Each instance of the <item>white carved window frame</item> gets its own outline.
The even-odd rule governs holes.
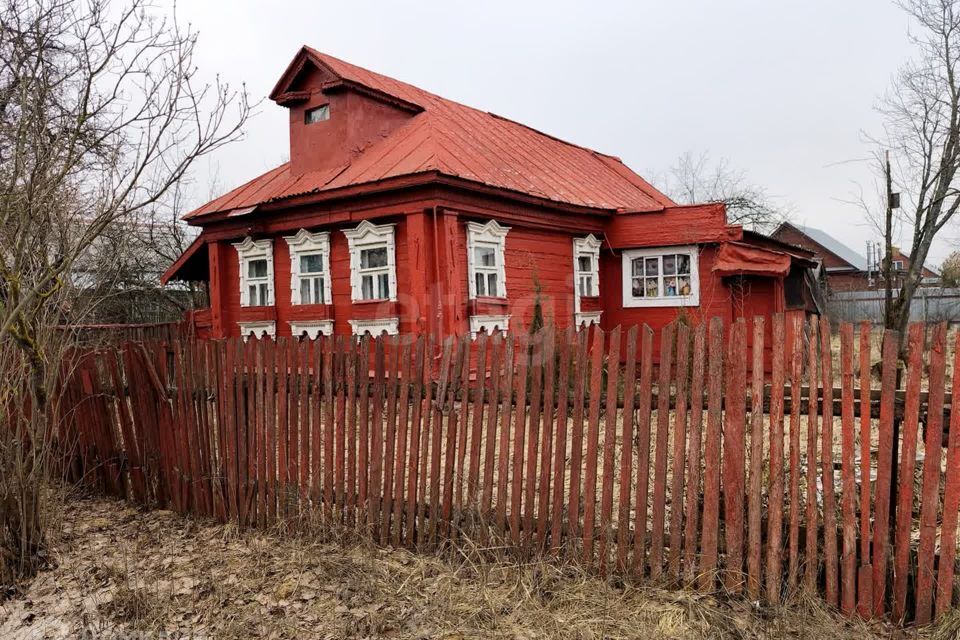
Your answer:
[[[493,219],[484,224],[473,222],[467,222],[467,244],[468,284],[469,300],[478,298],[476,283],[477,266],[475,262],[475,249],[479,247],[488,247],[494,249],[496,258],[495,272],[497,276],[498,286],[497,295],[490,295],[488,291],[484,297],[507,298],[507,287],[505,273],[505,247],[506,237],[511,228],[499,224]]]
[[[242,338],[246,341],[249,339],[251,333],[260,338],[266,337],[275,338],[276,332],[276,326],[274,321],[253,321],[249,322],[238,322]]]
[[[361,250],[372,249],[383,247],[387,248],[387,267],[389,294],[388,300],[397,301],[396,253],[395,224],[388,224],[376,225],[364,220],[354,229],[343,231],[348,241],[351,269],[351,296],[353,302],[366,302],[362,295]]]
[[[333,333],[334,320],[326,319],[328,320],[306,321],[290,321],[289,324],[291,328],[291,335],[295,338],[300,337],[305,331],[310,339],[316,339],[321,335],[330,337]]]
[[[301,256],[320,254],[322,263],[322,274],[316,274],[323,278],[323,288],[324,304],[332,304],[331,289],[330,254],[330,232],[310,232],[301,228],[294,236],[285,236],[284,240],[288,243],[291,264],[290,275],[291,299],[292,305],[302,305],[300,280],[301,272]]]
[[[585,237],[573,239],[573,278],[575,323],[578,327],[584,324],[599,324],[600,312],[581,312],[581,278],[584,274],[580,271],[579,263],[580,257],[589,257],[591,261],[591,270],[585,274],[591,278],[590,289],[587,295],[591,297],[599,296],[599,261],[601,242],[592,233]]]
[[[622,254],[622,302],[624,308],[655,307],[694,307],[699,306],[700,293],[699,272],[699,251],[697,246],[693,245],[624,250]],[[641,258],[660,258],[659,277],[661,295],[648,297],[634,297],[632,291],[632,261]],[[691,293],[687,295],[679,295],[669,296],[663,295],[664,282],[667,277],[663,273],[663,256],[684,255],[689,256],[690,273],[686,275],[690,278]]]
[[[509,330],[509,323],[510,315],[475,315],[469,317],[469,325],[471,337],[475,338],[481,329],[485,329],[489,335],[498,329],[505,335]]]
[[[267,263],[267,304],[257,306],[271,306],[275,305],[273,250],[271,239],[254,240],[248,236],[243,241],[233,244],[238,254],[239,268],[240,303],[242,308],[251,306],[248,288],[248,263],[254,260],[265,259]]]
[[[393,317],[391,318],[367,319],[352,319],[348,321],[351,326],[353,334],[361,336],[368,331],[374,337],[381,335],[384,331],[388,335],[397,335],[399,332],[399,317]]]

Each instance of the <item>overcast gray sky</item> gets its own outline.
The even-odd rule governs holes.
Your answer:
[[[864,161],[869,151],[861,133],[879,131],[880,119],[873,108],[898,66],[911,54],[905,15],[887,0],[723,1],[696,0],[615,2],[493,1],[318,2],[314,0],[181,0],[177,11],[200,32],[198,63],[204,76],[217,73],[234,84],[245,81],[252,97],[265,97],[302,43],[449,98],[508,117],[569,141],[621,157],[634,170],[651,177],[668,169],[682,152],[709,152],[714,161],[724,157],[791,210],[796,221],[825,229],[863,254],[866,239],[879,239],[858,208],[846,203],[859,189],[873,190],[873,178]],[[248,128],[247,139],[215,156],[197,175],[197,190],[205,195],[214,166],[222,188],[231,188],[285,160],[288,142],[286,110],[266,100]],[[929,264],[938,265],[960,237],[956,224],[934,250]]]

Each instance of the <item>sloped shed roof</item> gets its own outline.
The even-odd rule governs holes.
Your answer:
[[[615,157],[571,144],[505,118],[451,101],[413,86],[326,55],[304,46],[290,65],[307,62],[326,68],[341,80],[413,105],[422,110],[394,132],[364,149],[347,164],[326,170],[294,174],[289,162],[279,166],[190,213],[186,218],[244,208],[297,196],[376,182],[384,179],[433,172],[559,203],[611,210],[656,211],[675,204]]]
[[[791,223],[783,223],[788,224],[855,268],[856,270],[863,271],[867,271],[867,260],[861,255],[826,232],[817,228]]]

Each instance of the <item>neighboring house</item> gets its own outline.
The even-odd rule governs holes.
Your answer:
[[[831,292],[865,291],[883,288],[882,277],[877,264],[870,265],[862,255],[821,229],[783,221],[771,235],[775,239],[812,252],[820,262],[825,276],[827,287]],[[893,247],[894,288],[899,288],[903,277],[910,268],[910,257],[897,247]],[[937,286],[939,275],[924,266],[922,286]]]
[[[164,279],[209,281],[210,309],[193,315],[201,332],[217,337],[250,334],[295,335],[428,332],[436,337],[498,328],[510,332],[528,326],[538,300],[546,319],[559,327],[595,323],[608,327],[646,323],[657,329],[685,313],[695,322],[715,315],[725,319],[812,306],[805,275],[814,265],[811,253],[727,223],[723,204],[679,206],[614,157],[573,145],[502,117],[473,109],[303,46],[278,81],[269,98],[289,111],[290,160],[185,216],[203,231],[164,275]]]

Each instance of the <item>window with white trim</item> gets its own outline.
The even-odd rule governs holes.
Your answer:
[[[599,323],[600,312],[583,313],[581,309],[581,298],[599,296],[599,253],[601,241],[591,234],[585,237],[573,239],[574,310],[576,327],[584,324]]]
[[[247,307],[270,306],[274,305],[274,276],[272,246],[272,241],[268,239],[254,241],[251,237],[247,237],[242,242],[233,244],[238,254],[239,262],[241,306]]]
[[[294,236],[284,237],[290,249],[291,269],[291,300],[293,305],[324,304],[331,304],[329,257],[329,233],[323,232],[312,233],[302,229]]]
[[[573,242],[574,252],[574,265],[576,293],[578,297],[594,297],[599,296],[599,250],[602,243],[591,234],[583,238],[574,238]]]
[[[699,301],[698,252],[695,246],[629,250],[623,252],[623,306],[628,307],[644,307],[697,306]]]
[[[365,220],[354,229],[345,232],[350,248],[352,297],[353,301],[387,300],[396,301],[397,295],[395,248],[395,224],[375,225]]]
[[[474,299],[480,297],[490,297],[503,298],[507,296],[505,277],[505,240],[510,228],[499,225],[494,219],[485,224],[467,222],[467,239],[469,283],[469,298]]]

